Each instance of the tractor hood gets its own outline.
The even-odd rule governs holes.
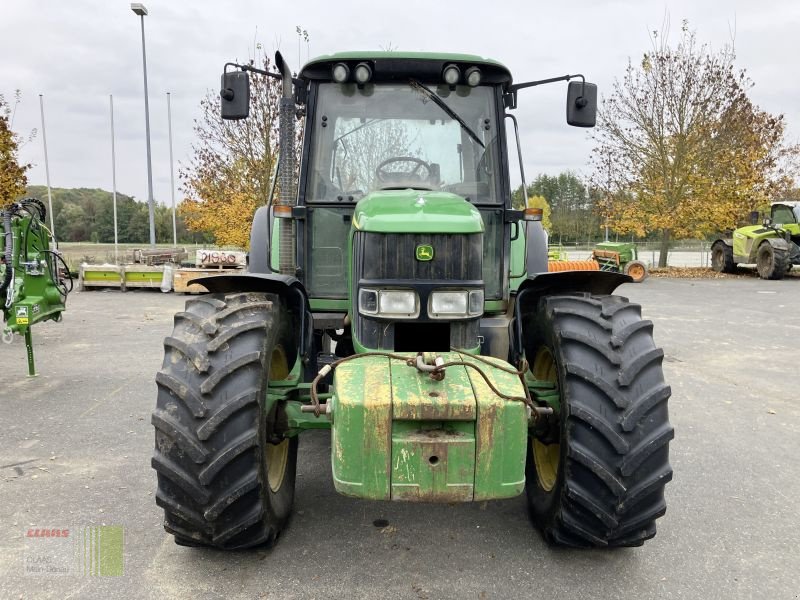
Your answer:
[[[484,231],[484,225],[479,211],[462,197],[448,192],[437,192],[407,189],[403,190],[388,190],[370,193],[358,202],[355,208],[353,219],[353,225],[356,230],[383,233],[448,233],[463,234],[480,233]]]

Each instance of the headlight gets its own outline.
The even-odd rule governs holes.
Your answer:
[[[346,63],[337,63],[332,70],[332,76],[335,82],[340,83],[346,82],[350,74],[350,70]]]
[[[479,68],[475,66],[468,68],[465,74],[465,78],[469,86],[474,87],[480,84],[481,80],[481,72]]]
[[[372,75],[372,70],[367,63],[362,62],[358,64],[355,68],[354,72],[354,76],[357,83],[362,85],[366,83],[371,79]]]
[[[377,291],[369,289],[361,289],[359,293],[359,312],[363,314],[377,314],[378,304],[378,295]]]
[[[418,298],[416,292],[408,290],[375,290],[366,288],[359,291],[359,312],[366,315],[373,315],[392,318],[413,318],[418,316],[419,312]]]
[[[459,82],[461,74],[459,68],[455,65],[451,64],[446,66],[443,72],[443,78],[446,83],[451,86],[455,86]]]
[[[474,290],[469,292],[469,312],[470,316],[475,316],[482,315],[484,311],[484,294],[483,290]]]
[[[464,318],[474,316],[480,316],[483,312],[483,290],[478,290],[468,291],[464,290],[462,291],[438,291],[432,292],[430,296],[429,315],[434,318]]]
[[[412,291],[397,291],[381,290],[379,293],[379,308],[378,312],[382,316],[409,317],[417,316],[418,312],[417,299],[416,293]]]

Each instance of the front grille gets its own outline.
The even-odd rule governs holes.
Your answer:
[[[482,234],[385,234],[357,232],[355,242],[355,261],[356,279],[382,280],[387,279],[473,281],[482,279]],[[434,251],[434,258],[429,261],[420,261],[415,258],[416,247],[421,244],[430,245]]]
[[[449,327],[450,347],[472,348],[478,345],[478,319],[454,320],[448,323],[437,322],[431,323],[425,314],[427,293],[422,293],[424,288],[453,285],[457,287],[461,281],[471,287],[482,284],[483,234],[383,234],[363,232],[356,232],[354,239],[354,252],[353,293],[356,298],[358,282],[366,280],[378,285],[385,283],[419,290],[423,302],[422,313],[417,321],[437,327]],[[395,350],[395,323],[365,317],[357,313],[354,319],[354,333],[363,346],[376,349]],[[432,246],[434,257],[429,261],[416,260],[416,248],[420,245]],[[418,351],[442,351],[439,347],[425,347],[433,342],[429,336],[420,336]],[[398,325],[407,327],[409,323],[405,322]]]

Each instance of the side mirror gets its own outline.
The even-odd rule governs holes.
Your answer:
[[[228,72],[224,72],[221,79],[221,88],[220,92],[221,102],[221,115],[223,119],[230,120],[238,120],[247,118],[249,114],[249,101],[250,97],[249,74],[245,71],[232,71]]]
[[[769,217],[765,217],[763,220],[763,226],[766,227],[770,227],[772,224],[772,219]]]
[[[572,126],[583,127],[594,127],[596,123],[597,105],[597,85],[590,83],[586,83],[578,81],[573,81],[568,84],[567,107],[567,123]]]
[[[751,211],[750,214],[750,224],[753,225],[758,225],[759,221],[760,215],[759,211]]]

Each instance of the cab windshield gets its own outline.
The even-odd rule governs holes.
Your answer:
[[[800,205],[777,204],[772,207],[772,221],[777,224],[783,224],[800,223]]]
[[[425,90],[410,83],[364,85],[328,83],[320,84],[311,148],[311,165],[306,197],[307,202],[355,202],[372,191],[409,188],[453,192],[476,204],[499,202],[499,195],[496,184],[498,127],[492,87],[457,86],[453,91],[446,84],[428,87],[450,110],[438,105]],[[447,112],[460,116],[461,123]]]

